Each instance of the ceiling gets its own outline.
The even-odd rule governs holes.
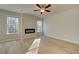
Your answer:
[[[25,13],[34,15],[39,17],[44,16],[42,17],[48,16],[52,14],[54,15],[54,14],[65,11],[66,10],[76,7],[78,7],[79,5],[79,4],[52,4],[52,6],[48,8],[51,12],[49,13],[45,12],[42,16],[39,11],[32,11],[39,8],[34,4],[0,4],[0,9],[11,11],[19,13]]]

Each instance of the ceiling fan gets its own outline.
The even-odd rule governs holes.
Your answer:
[[[40,11],[41,13],[41,14],[45,12],[51,12],[51,11],[47,9],[51,6],[51,4],[45,5],[47,4],[39,4],[41,5],[37,4],[35,5],[40,8],[36,10],[33,11]]]

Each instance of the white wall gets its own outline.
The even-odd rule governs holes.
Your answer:
[[[23,39],[30,37],[35,37],[37,33],[37,30],[36,33],[32,34],[25,34],[25,33],[24,29],[29,28],[35,28],[36,30],[37,26],[37,20],[41,18],[39,18],[37,17],[32,15],[26,14],[21,15],[21,14],[13,12],[2,10],[0,10],[0,41],[10,40]],[[6,34],[7,30],[7,16],[14,16],[19,17],[19,33],[17,34]],[[21,18],[22,18],[22,19],[21,20]]]
[[[19,38],[19,35],[17,34],[9,34],[11,35],[7,34],[7,16],[14,16],[19,17],[19,22],[20,20],[20,15],[17,13],[12,12],[3,10],[0,10],[0,41],[9,40],[13,40]],[[20,29],[19,32],[20,34]],[[20,24],[18,25],[20,26]],[[19,28],[20,28],[21,27],[19,27]]]
[[[39,18],[32,15],[24,14],[22,16],[22,37],[23,39],[31,37],[36,37],[37,34],[37,21]],[[25,33],[25,29],[27,29],[28,28],[35,28],[36,32],[35,30],[36,33],[26,34]]]
[[[68,10],[65,11],[54,15],[49,16],[44,18],[44,34],[47,36],[59,39],[68,41],[72,42],[77,43],[79,44],[79,7],[78,7],[76,8],[75,8]]]

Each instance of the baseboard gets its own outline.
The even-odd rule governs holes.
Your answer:
[[[77,41],[73,41],[64,39],[57,37],[46,35],[48,37],[52,38],[56,38],[56,39],[65,41],[70,42],[76,44],[78,44],[79,46],[79,42]]]

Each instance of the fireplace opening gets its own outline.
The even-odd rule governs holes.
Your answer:
[[[29,29],[25,29],[25,34],[35,33],[35,29],[33,28]]]

